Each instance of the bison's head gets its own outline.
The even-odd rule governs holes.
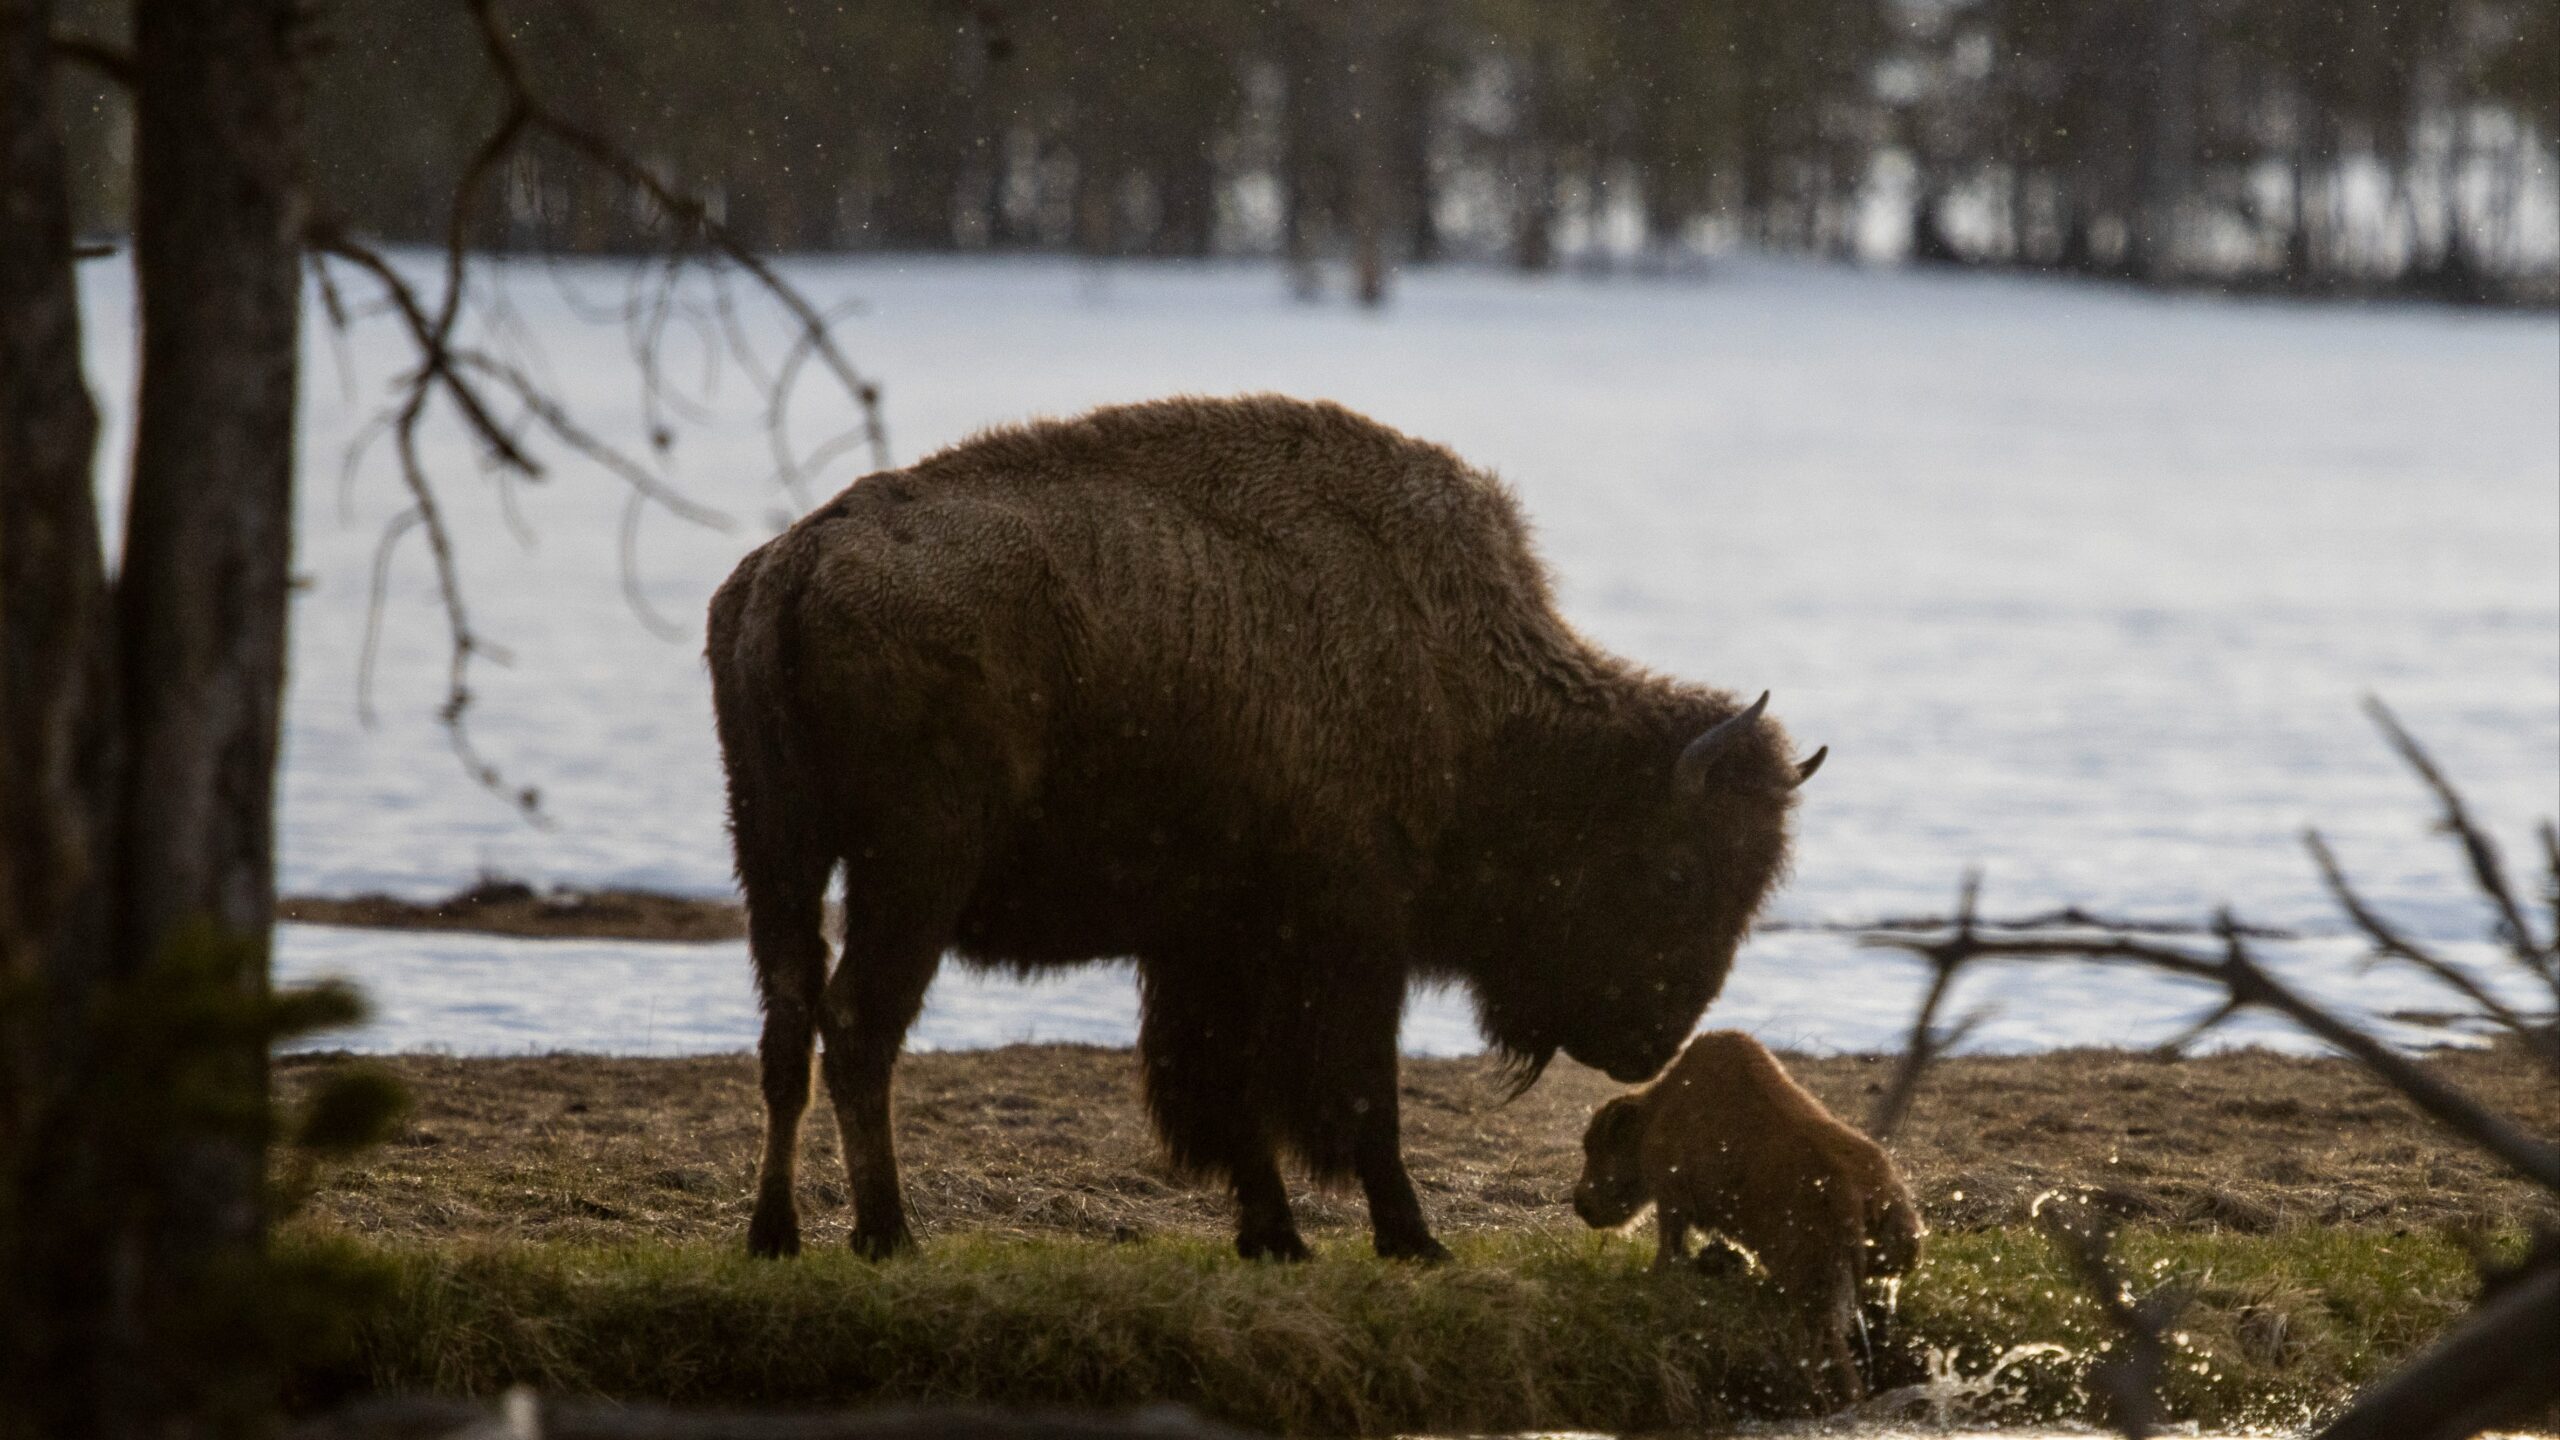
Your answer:
[[[1796,763],[1778,726],[1765,720],[1766,694],[1749,707],[1699,698],[1709,718],[1703,729],[1665,740],[1635,737],[1597,756],[1589,773],[1565,777],[1573,796],[1550,795],[1518,823],[1540,834],[1545,854],[1526,858],[1530,882],[1498,900],[1500,935],[1489,937],[1506,958],[1474,973],[1480,1014],[1489,1038],[1516,1062],[1522,1090],[1558,1051],[1628,1084],[1650,1078],[1674,1057],[1720,989],[1740,941],[1787,862],[1787,821],[1796,788],[1820,766],[1828,750]],[[1573,815],[1570,833],[1555,832],[1556,816]]]

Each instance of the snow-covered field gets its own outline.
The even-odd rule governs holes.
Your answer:
[[[2253,919],[2335,938],[2340,929],[2295,837],[2317,822],[2376,901],[2422,936],[2473,938],[2482,923],[2420,792],[2356,709],[2378,692],[2426,739],[2520,861],[2536,819],[2560,807],[2560,321],[2541,315],[2219,301],[2060,283],[1737,261],[1682,279],[1544,280],[1463,270],[1410,276],[1385,314],[1291,302],[1268,266],[1098,268],[1055,261],[857,260],[791,266],[820,301],[860,300],[841,334],[854,359],[884,380],[895,454],[906,460],[991,423],[1180,391],[1326,395],[1452,447],[1507,478],[1536,522],[1570,616],[1605,643],[1662,669],[1774,698],[1793,734],[1835,750],[1804,806],[1799,866],[1776,914],[1811,921],[1945,909],[1964,866],[1985,867],[1987,907],[2005,913],[2073,902],[2102,911],[2189,917],[2227,900]],[[621,487],[571,461],[516,497],[532,548],[518,541],[458,431],[436,439],[477,624],[514,662],[478,671],[477,739],[513,780],[541,786],[552,829],[532,829],[462,776],[436,729],[445,642],[415,537],[394,562],[371,729],[358,722],[355,678],[375,536],[405,502],[382,449],[342,488],[338,462],[403,357],[380,326],[339,357],[317,329],[309,358],[302,571],[283,800],[283,882],[290,891],[441,893],[488,869],[529,878],[724,893],[728,874],[697,617],[717,579],[792,510],[735,366],[721,376],[716,425],[680,428],[670,478],[739,522],[719,533],[652,516],[639,537],[647,598],[686,630],[665,641],[636,621],[613,576]],[[739,949],[518,942],[286,928],[278,960],[286,977],[344,972],[369,986],[381,1017],[353,1043],[381,1048],[715,1050],[750,1044],[754,1010]],[[1911,963],[1801,931],[1756,940],[1711,1019],[1822,1047],[1889,1044],[1915,992]],[[2187,991],[2139,977],[2039,968],[1976,981],[2002,1011],[1981,1042],[2005,1047],[2157,1038],[2194,1005]],[[1125,971],[1097,969],[1042,988],[944,978],[918,1040],[947,1047],[1033,1037],[1126,1040],[1135,1000]],[[508,284],[515,320],[585,424],[647,448],[621,329],[580,323],[552,271],[533,267]],[[118,270],[89,267],[94,378],[114,422],[130,389],[130,288]],[[2320,937],[2288,957],[2325,990],[2383,1009],[2434,1002],[2422,987],[2353,971],[2351,943]],[[1463,1002],[1420,1001],[1406,1036],[1417,1051],[1466,1048]],[[804,445],[842,422],[836,396],[807,386],[793,412]],[[559,272],[588,300],[620,299],[623,272],[596,265]],[[699,381],[697,334],[678,325],[671,373]],[[751,316],[770,364],[784,333]]]

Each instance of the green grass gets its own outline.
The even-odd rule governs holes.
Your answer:
[[[1803,1410],[1804,1387],[1774,1340],[1778,1318],[1747,1280],[1646,1275],[1647,1245],[1611,1236],[1514,1233],[1461,1242],[1456,1264],[1431,1270],[1379,1262],[1340,1244],[1306,1266],[1245,1265],[1208,1242],[1087,1243],[947,1238],[917,1256],[876,1267],[836,1251],[770,1264],[709,1247],[381,1246],[305,1237],[288,1244],[376,1273],[381,1303],[313,1373],[312,1385],[486,1394],[521,1381],[551,1392],[698,1404],[851,1404],[906,1400],[1107,1408],[1170,1400],[1243,1425],[1289,1433],[1691,1428]],[[2305,1229],[2268,1236],[2130,1233],[2118,1254],[2137,1276],[2182,1279],[2196,1292],[2170,1397],[2178,1414],[2216,1425],[2285,1422],[2331,1404],[2442,1329],[2475,1288],[2466,1252],[2434,1234]],[[2015,1343],[2061,1342],[2073,1355],[2024,1363],[2006,1416],[2089,1417],[2080,1381],[2104,1333],[2044,1239],[2016,1228],[1935,1236],[1928,1265],[1906,1286],[1883,1383],[1917,1379],[1933,1347],[1970,1375]]]

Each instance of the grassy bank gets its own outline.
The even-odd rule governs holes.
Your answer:
[[[1131,1244],[959,1236],[882,1267],[830,1248],[787,1264],[749,1262],[728,1245],[365,1242],[309,1232],[295,1246],[349,1254],[382,1277],[384,1300],[314,1385],[484,1393],[522,1381],[552,1392],[702,1404],[826,1404],[950,1400],[1009,1405],[1121,1406],[1171,1400],[1244,1425],[1292,1433],[1364,1434],[1567,1427],[1623,1431],[1702,1426],[1803,1409],[1804,1387],[1772,1344],[1772,1313],[1745,1279],[1646,1275],[1647,1248],[1630,1239],[1550,1232],[1464,1237],[1456,1265],[1429,1270],[1378,1262],[1340,1241],[1303,1267],[1244,1265],[1210,1240],[1159,1238]],[[2217,1426],[2299,1420],[2428,1340],[2472,1293],[2469,1257],[2445,1236],[2372,1227],[2303,1227],[2262,1234],[2134,1231],[2119,1250],[2132,1274],[2193,1285],[2185,1352],[2170,1389],[2177,1414]],[[1905,1291],[1879,1379],[1887,1385],[1919,1380],[1933,1347],[1973,1376],[2013,1344],[2056,1342],[2071,1354],[2020,1363],[2006,1402],[1968,1412],[1987,1416],[2087,1417],[2080,1381],[2103,1334],[2047,1243],[2023,1226],[1944,1234]]]
[[[1281,1269],[1235,1262],[1226,1197],[1166,1171],[1137,1099],[1129,1054],[1066,1045],[908,1056],[899,1069],[898,1139],[924,1252],[879,1268],[852,1259],[835,1137],[822,1109],[807,1128],[801,1194],[810,1254],[787,1265],[742,1257],[761,1116],[751,1058],[400,1057],[388,1062],[417,1103],[392,1143],[326,1175],[292,1243],[311,1256],[348,1253],[377,1275],[384,1302],[308,1384],[314,1397],[361,1388],[487,1393],[521,1380],[551,1392],[701,1404],[840,1404],[901,1400],[1114,1406],[1170,1399],[1263,1430],[1328,1434],[1708,1427],[1748,1415],[1801,1413],[1806,1389],[1759,1294],[1740,1279],[1647,1277],[1645,1241],[1589,1234],[1565,1207],[1589,1111],[1619,1087],[1563,1061],[1528,1096],[1502,1104],[1499,1077],[1479,1060],[1408,1061],[1402,1090],[1406,1150],[1428,1212],[1460,1263],[1428,1272],[1372,1260],[1359,1196],[1299,1187],[1295,1199],[1318,1261]],[[2181,1278],[2196,1291],[2171,1395],[2179,1414],[2216,1426],[2286,1423],[2329,1404],[2438,1333],[2475,1285],[2458,1233],[2516,1234],[2550,1209],[2342,1062],[2237,1052],[2170,1063],[2137,1053],[2087,1052],[1950,1061],[1934,1073],[1893,1147],[1935,1233],[1883,1356],[1882,1385],[1920,1381],[1933,1347],[1971,1377],[2012,1346],[2049,1341],[2072,1353],[2020,1362],[2009,1408],[1969,1409],[1974,1418],[2090,1418],[2080,1381],[2104,1336],[2058,1258],[2025,1217],[2046,1189],[2092,1187],[2132,1226],[2120,1257],[2140,1284]],[[2560,1090],[2512,1047],[2436,1056],[2441,1073],[2541,1131],[2560,1129]],[[1790,1069],[1844,1116],[1863,1116],[1892,1067],[1874,1056],[1790,1057]],[[326,1063],[295,1058],[280,1073],[295,1088]]]

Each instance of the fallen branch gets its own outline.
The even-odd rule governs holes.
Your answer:
[[[2327,1011],[2275,978],[2257,963],[2236,928],[2226,931],[2224,952],[2218,957],[2201,956],[2131,937],[1973,937],[1963,945],[1966,958],[2023,959],[2072,958],[2138,966],[2224,986],[2231,1009],[2255,1006],[2274,1010],[2363,1064],[2429,1116],[2491,1154],[2539,1186],[2560,1194],[2560,1148],[2533,1136],[2393,1048]],[[1879,936],[1869,943],[1921,953],[1935,963],[1928,944],[1896,936]]]
[[[1863,943],[1918,954],[1934,972],[1901,1071],[1878,1112],[1879,1122],[1899,1119],[1921,1074],[1943,1049],[1930,1021],[1954,973],[1977,959],[2074,959],[2135,966],[2209,983],[2222,991],[2222,1002],[2169,1048],[2178,1049],[2245,1008],[2270,1009],[2347,1055],[2429,1117],[2552,1196],[2560,1196],[2560,1148],[2273,976],[2249,948],[2261,934],[2222,911],[2210,924],[2219,949],[2207,955],[2073,916],[2067,927],[1988,937],[1974,917],[1978,882],[1968,876],[1956,921],[1928,926],[1929,937],[1879,927]],[[2481,1303],[2431,1350],[2376,1385],[2322,1433],[2324,1440],[2455,1440],[2493,1424],[2534,1417],[2560,1399],[2560,1241],[2545,1234],[2518,1274],[2495,1281]],[[2377,955],[2415,967],[2469,1001],[2472,1017],[2505,1029],[2560,1074],[2560,830],[2542,825],[2553,935],[2536,936],[2490,842],[2440,768],[2380,701],[2366,707],[2395,749],[2431,789],[2494,916],[2492,931],[2519,969],[2554,986],[2554,1014],[2534,1016],[2501,998],[2487,981],[2402,934],[2359,896],[2321,836],[2307,830],[2304,842],[2331,895]],[[2098,1228],[2043,1216],[2126,1347],[2100,1376],[2124,1434],[2144,1437],[2160,1422],[2156,1387],[2167,1355],[2161,1334],[2175,1307],[2159,1293],[2138,1302],[2107,1260],[2107,1236]]]

